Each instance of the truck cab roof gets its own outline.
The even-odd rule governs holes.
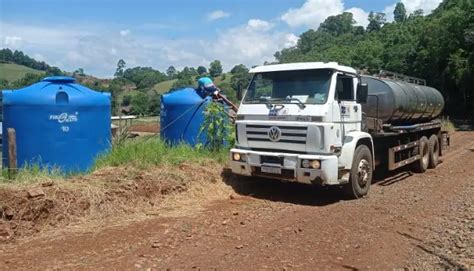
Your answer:
[[[350,67],[346,66],[340,65],[336,62],[304,62],[300,63],[277,64],[260,66],[254,68],[249,71],[251,73],[260,73],[273,72],[286,71],[305,70],[326,69],[330,69],[339,71],[347,73],[356,74],[357,72],[356,70]]]

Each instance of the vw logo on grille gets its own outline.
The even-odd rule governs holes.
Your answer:
[[[269,139],[273,142],[276,142],[280,140],[281,132],[281,131],[277,126],[273,126],[269,129],[268,134]]]

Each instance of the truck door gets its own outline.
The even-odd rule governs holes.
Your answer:
[[[356,103],[356,93],[357,79],[353,76],[345,74],[338,74],[337,78],[335,96],[335,101],[339,102],[340,119],[342,126],[343,131],[342,132],[344,136],[351,131],[360,131],[361,127],[361,120],[362,116],[361,111],[361,105]]]

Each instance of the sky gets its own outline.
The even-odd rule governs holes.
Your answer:
[[[235,65],[240,64],[251,66],[274,60],[273,56],[276,51],[296,45],[299,34],[309,29],[316,29],[328,16],[340,14],[345,11],[353,12],[357,25],[368,25],[367,16],[370,11],[385,12],[389,21],[393,19],[393,10],[397,0],[171,0],[0,0],[0,47],[21,50],[31,57],[67,71],[83,68],[85,73],[101,77],[112,77],[119,59],[124,59],[128,67],[143,66],[152,67],[163,71],[171,65],[179,69],[185,66],[209,66],[210,62],[216,59],[221,61],[226,71]],[[428,15],[442,0],[401,0],[409,13],[421,8]]]

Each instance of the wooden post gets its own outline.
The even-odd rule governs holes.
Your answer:
[[[17,170],[17,151],[16,138],[16,134],[15,129],[11,128],[7,128],[8,136],[8,160],[9,164],[8,173],[10,179],[14,178],[16,174]]]

